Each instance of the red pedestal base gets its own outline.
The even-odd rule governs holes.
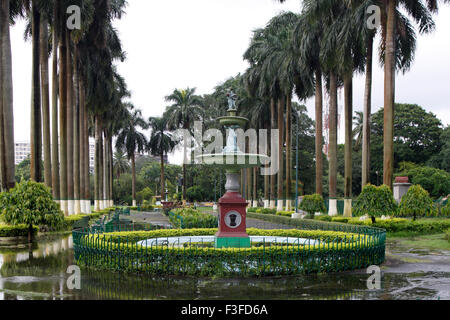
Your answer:
[[[233,241],[224,241],[224,239],[220,240],[220,238],[236,238],[243,239],[245,244],[250,241],[245,241],[245,239],[250,239],[246,231],[246,208],[248,204],[239,192],[227,192],[219,201],[219,229],[215,237],[219,238],[219,242],[216,238],[216,243],[233,243]],[[223,245],[228,247],[234,245]],[[242,241],[237,241],[237,243],[242,243]],[[236,246],[241,246],[240,244]]]

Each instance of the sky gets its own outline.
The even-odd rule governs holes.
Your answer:
[[[216,85],[237,74],[245,72],[248,65],[241,57],[248,46],[254,29],[262,27],[275,15],[283,11],[301,12],[301,0],[289,0],[283,5],[274,0],[176,0],[154,1],[129,0],[125,16],[120,20],[114,22],[127,55],[127,61],[118,64],[118,71],[123,75],[132,94],[131,101],[136,107],[141,109],[145,118],[162,115],[168,103],[163,99],[176,88],[196,87],[198,94],[210,93]],[[434,113],[446,125],[450,124],[450,87],[449,83],[450,67],[450,6],[441,5],[439,14],[435,16],[436,30],[431,34],[418,36],[415,59],[410,71],[405,74],[398,74],[396,80],[396,103],[415,103]],[[23,41],[24,21],[19,21],[11,30],[13,61],[14,111],[15,141],[30,141],[31,67],[31,43]],[[383,106],[384,74],[379,63],[375,61],[373,73],[373,113]],[[364,92],[364,75],[356,75],[354,81],[354,111],[362,111]],[[310,117],[314,119],[314,100],[310,99],[305,102]],[[170,162],[181,163],[181,158],[178,152],[168,157]],[[343,119],[339,131],[339,142],[343,143],[344,136]],[[343,114],[343,91],[339,95],[339,109]]]

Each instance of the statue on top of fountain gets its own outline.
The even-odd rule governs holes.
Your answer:
[[[228,111],[233,111],[237,110],[237,108],[236,104],[237,96],[234,92],[233,89],[229,89],[227,93],[228,105]]]

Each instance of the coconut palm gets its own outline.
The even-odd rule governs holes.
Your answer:
[[[354,141],[355,139],[355,144],[354,146],[356,150],[359,150],[363,140],[363,136],[364,118],[364,112],[358,111],[354,113],[356,114],[353,118],[353,132],[352,137]]]
[[[172,134],[167,130],[168,126],[167,127],[168,120],[162,116],[161,118],[155,117],[151,117],[148,121],[151,130],[151,134],[150,139],[148,145],[149,150],[152,155],[160,157],[161,169],[161,176],[160,180],[161,186],[161,200],[165,199],[165,187],[164,164],[164,156],[173,150],[175,146],[175,143],[172,138]]]
[[[117,137],[116,144],[116,149],[126,152],[128,159],[131,160],[132,176],[132,194],[133,206],[137,205],[136,204],[136,180],[135,157],[136,152],[141,153],[146,149],[147,144],[147,140],[144,134],[136,130],[139,127],[145,130],[148,126],[142,117],[141,110],[133,110],[135,111],[129,112],[123,127],[119,133]]]
[[[168,102],[172,102],[173,104],[167,108],[164,116],[168,119],[168,126],[170,130],[179,129],[183,129],[191,132],[194,121],[202,119],[203,108],[202,107],[203,103],[200,96],[195,95],[196,88],[187,88],[185,89],[176,89],[169,95],[164,98]],[[187,153],[187,142],[184,140],[183,147],[183,199],[186,199],[186,187],[187,179],[186,175]]]
[[[384,105],[384,159],[383,182],[385,185],[392,186],[393,180],[394,152],[393,144],[394,132],[394,115],[395,93],[395,73],[398,62],[397,57],[396,38],[397,32],[403,31],[398,29],[398,12],[397,7],[402,5],[407,13],[419,26],[419,32],[424,33],[431,32],[434,28],[434,23],[430,14],[438,11],[438,0],[420,0],[416,1],[400,0],[388,0],[386,3],[386,10],[381,12],[387,12],[382,17],[383,39],[385,39],[384,48],[385,84]],[[450,2],[447,0],[443,0],[443,2]]]
[[[113,164],[115,176],[119,179],[121,174],[128,172],[130,168],[129,162],[125,153],[119,150],[114,153],[114,160]]]
[[[15,167],[14,151],[14,129],[13,106],[13,93],[12,70],[11,50],[10,31],[9,23],[10,19],[10,0],[3,0],[0,5],[0,178],[2,191],[8,190],[15,186],[15,177],[14,173]]]

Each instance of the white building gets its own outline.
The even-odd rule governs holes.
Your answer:
[[[28,157],[31,153],[31,146],[30,142],[16,142],[15,145],[15,165],[19,164]],[[90,171],[93,172],[94,170],[95,144],[95,141],[90,139],[89,142],[89,161]]]

